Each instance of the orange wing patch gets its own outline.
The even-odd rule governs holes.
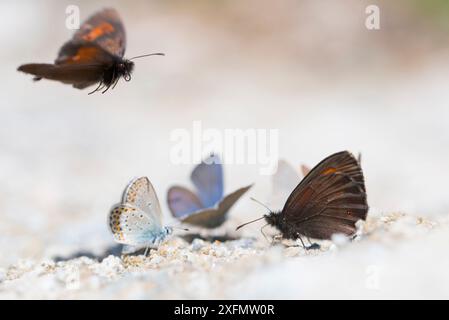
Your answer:
[[[113,233],[118,240],[122,241],[126,240],[125,239],[122,228],[121,227],[120,218],[123,212],[122,213],[123,208],[117,207],[113,209],[113,210],[110,217],[110,228]]]
[[[97,58],[100,52],[98,48],[94,47],[80,47],[76,53],[76,54],[72,56],[67,58],[64,62],[69,64],[74,63],[83,63],[93,61]]]
[[[89,41],[93,41],[99,37],[103,36],[103,35],[112,33],[115,29],[114,28],[110,23],[105,22],[94,28],[87,34],[82,37],[84,40]]]
[[[335,168],[331,168],[333,167],[329,168],[323,171],[322,174],[322,175],[326,175],[331,174],[336,172],[338,170]]]

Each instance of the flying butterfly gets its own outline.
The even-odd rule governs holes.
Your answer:
[[[218,155],[212,155],[194,168],[191,176],[191,180],[197,190],[197,195],[185,187],[177,186],[173,186],[168,190],[167,199],[169,208],[173,216],[185,223],[205,228],[214,228],[218,227],[224,223],[227,217],[227,213],[238,200],[244,194],[250,189],[252,185],[241,188],[224,197],[223,168]]]
[[[115,241],[125,245],[124,249],[124,253],[135,251],[134,249],[146,248],[145,255],[146,255],[148,248],[152,248],[156,247],[168,237],[173,231],[173,227],[163,227],[161,221],[162,215],[159,202],[155,191],[151,183],[147,177],[141,177],[135,179],[130,182],[124,191],[121,202],[113,207],[108,215],[109,226]]]
[[[156,53],[139,56],[129,59],[123,59],[126,47],[126,36],[123,24],[116,10],[112,9],[105,9],[92,16],[82,24],[71,40],[65,43],[61,48],[54,64],[48,64],[34,63],[21,65],[17,70],[34,76],[34,81],[45,79],[59,81],[65,84],[69,84],[78,89],[84,89],[98,83],[97,88],[88,94],[100,91],[104,93],[115,86],[122,77],[126,81],[130,81],[134,65],[133,59],[154,55],[165,55],[161,53]]]
[[[271,211],[263,217],[239,226],[237,230],[248,224],[262,219],[266,220],[267,224],[276,227],[281,233],[283,239],[300,239],[304,247],[304,243],[301,236],[317,239],[331,239],[333,234],[341,233],[351,237],[356,231],[355,223],[359,220],[366,220],[368,209],[367,199],[363,173],[358,160],[350,152],[344,151],[329,156],[313,168],[296,187],[289,196],[282,210],[277,212]]]

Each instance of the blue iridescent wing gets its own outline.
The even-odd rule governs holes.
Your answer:
[[[197,196],[192,192],[184,187],[174,186],[169,189],[167,195],[167,203],[170,210],[172,214],[175,218],[181,218],[193,213],[203,208],[201,202]]]
[[[191,179],[198,192],[198,196],[202,204],[206,208],[211,207],[218,203],[223,197],[224,190],[223,175],[223,168],[219,157],[215,155],[212,155],[206,159],[194,169],[191,175]]]

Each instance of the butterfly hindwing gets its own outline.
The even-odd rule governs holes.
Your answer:
[[[92,65],[88,64],[78,65],[64,65],[42,64],[26,64],[19,67],[18,70],[35,76],[37,81],[41,78],[52,80],[56,80],[66,84],[71,84],[77,87],[89,86],[97,82],[101,77],[103,73],[103,68],[99,65]]]
[[[115,241],[119,243],[135,246],[151,243],[153,239],[159,235],[161,227],[159,223],[150,215],[135,206],[128,204],[118,204],[111,209],[109,216],[109,226]]]

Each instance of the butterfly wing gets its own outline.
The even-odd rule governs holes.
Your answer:
[[[183,187],[178,186],[174,186],[169,189],[167,195],[167,203],[170,210],[172,214],[175,218],[182,218],[197,211],[202,209],[204,207],[199,199],[194,193],[187,189]]]
[[[54,65],[44,64],[28,64],[20,66],[18,70],[35,76],[35,80],[46,79],[59,81],[63,83],[70,84],[79,89],[83,89],[96,83],[102,80],[105,69],[111,66],[117,57],[123,57],[126,46],[126,40],[125,29],[117,12],[113,9],[105,9],[95,14],[86,21],[75,34],[71,40],[64,44],[60,50]]]
[[[363,173],[358,162],[350,152],[344,151],[332,155],[325,159],[312,169],[308,175],[302,180],[289,197],[282,211],[287,223],[295,228],[300,234],[319,239],[330,239],[333,233],[342,233],[350,236],[356,231],[355,224],[359,219],[365,220],[368,209]]]
[[[189,215],[182,219],[182,222],[185,223],[206,228],[214,228],[218,227],[223,224],[226,220],[227,214],[231,208],[240,198],[244,194],[253,186],[251,185],[244,187],[237,190],[223,198],[216,207],[212,208],[204,209],[193,213]]]
[[[215,208],[210,208],[206,209],[203,209],[193,213],[180,220],[184,223],[204,228],[215,228],[223,224],[225,220],[225,216],[222,212]]]
[[[298,173],[287,161],[283,160],[279,160],[277,170],[275,174],[274,174],[272,178],[273,192],[276,194],[282,194],[289,193],[297,186],[301,179]]]
[[[162,231],[159,221],[136,206],[129,204],[122,204],[115,205],[111,210],[108,218],[110,229],[116,242],[128,245],[135,246],[150,245],[161,235]]]
[[[56,80],[66,84],[71,84],[75,87],[81,89],[96,83],[100,80],[103,74],[103,66],[96,64],[63,65],[43,64],[26,64],[19,67],[18,70],[35,76],[35,80],[39,80],[43,78],[51,80]]]
[[[191,175],[191,179],[198,191],[198,195],[201,202],[205,208],[211,207],[218,203],[223,197],[224,188],[223,181],[223,169],[219,157],[215,155],[211,155],[210,157],[205,160],[200,164],[196,166]]]
[[[60,50],[57,58],[54,64],[64,64],[73,61],[73,58],[78,47],[82,47],[94,45],[107,53],[111,56],[119,57],[123,57],[126,49],[126,35],[124,26],[116,10],[108,8],[98,12],[92,16],[80,26],[80,28],[74,35],[72,39],[65,44]]]
[[[125,190],[122,197],[122,203],[132,205],[139,209],[146,214],[154,218],[155,221],[160,225],[161,225],[162,214],[159,201],[156,193],[150,181],[147,177],[141,177],[132,180],[128,185]]]
[[[93,74],[87,73],[84,74],[85,78],[83,82],[74,83],[75,88],[82,89],[101,81],[105,70],[113,64],[117,57],[122,58],[125,52],[126,46],[126,33],[122,22],[116,10],[112,9],[105,9],[92,16],[82,24],[80,28],[75,34],[72,39],[63,45],[59,53],[54,65],[72,65],[77,66],[82,69],[82,65],[96,65],[101,70],[101,74],[92,80]],[[68,76],[73,75],[68,72]]]
[[[233,192],[228,195],[221,201],[220,202],[218,206],[218,210],[226,214],[237,201],[252,187],[252,184],[245,187],[240,188],[237,190]]]

